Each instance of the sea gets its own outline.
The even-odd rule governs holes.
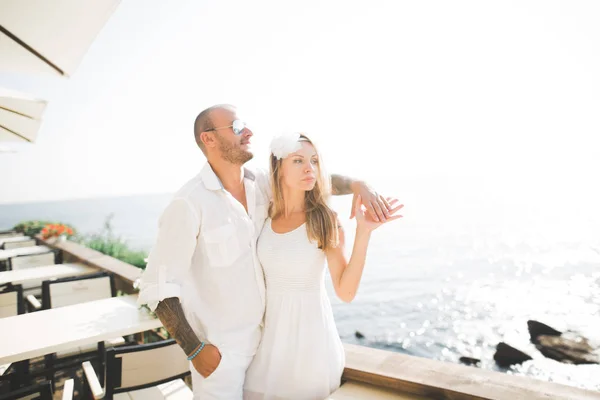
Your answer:
[[[481,195],[481,190],[472,190],[472,185],[453,182],[421,182],[417,186],[405,181],[403,218],[380,227],[373,234],[363,277],[357,297],[349,305],[337,300],[329,281],[328,287],[339,332],[343,341],[406,354],[454,363],[464,356],[480,359],[482,363],[477,367],[600,391],[600,365],[574,365],[562,363],[544,357],[529,341],[527,320],[537,320],[562,331],[573,331],[585,336],[596,346],[600,346],[600,216],[596,207],[574,209],[567,213],[543,206],[534,201],[516,202],[507,201],[507,196]],[[131,248],[148,251],[152,246],[157,232],[157,220],[173,195],[167,193],[121,197],[0,205],[0,229],[9,228],[22,220],[47,219],[71,224],[81,233],[97,233],[110,220],[114,234],[126,240]],[[504,342],[529,354],[533,359],[521,365],[506,369],[497,367],[492,357],[498,342]],[[342,218],[349,244],[353,237],[355,222],[349,219],[352,197],[344,196],[332,199],[332,205]]]

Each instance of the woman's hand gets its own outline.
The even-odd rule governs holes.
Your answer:
[[[371,232],[383,224],[404,217],[396,213],[405,206],[403,204],[395,205],[400,202],[397,199],[389,197],[385,198],[386,203],[389,204],[389,216],[383,221],[379,220],[379,221],[374,220],[363,206],[362,202],[362,198],[359,194],[356,199],[356,203],[354,207],[354,214],[357,220],[357,231],[361,230],[365,232]]]
[[[352,184],[353,198],[350,220],[355,217],[356,206],[358,202],[358,198],[360,197],[361,201],[372,220],[379,222],[379,221],[384,222],[391,215],[392,205],[386,200],[389,199],[379,194],[372,188],[364,182],[356,182]]]

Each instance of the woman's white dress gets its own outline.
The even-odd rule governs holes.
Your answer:
[[[305,224],[290,232],[281,234],[275,233],[268,218],[259,238],[257,248],[258,256],[264,270],[266,282],[266,304],[265,323],[262,341],[246,375],[244,398],[248,400],[313,399],[324,399],[339,387],[345,361],[344,350],[335,323],[330,302],[325,289],[324,279],[326,259],[324,252],[318,248],[316,243],[309,241]]]

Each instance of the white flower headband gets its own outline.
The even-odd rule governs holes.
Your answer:
[[[271,142],[270,148],[271,152],[277,159],[281,159],[285,158],[290,154],[297,151],[301,148],[300,137],[300,133],[284,133],[273,138]]]

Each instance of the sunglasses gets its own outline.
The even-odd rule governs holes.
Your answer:
[[[235,119],[232,123],[232,125],[216,128],[205,130],[208,131],[215,131],[223,129],[232,128],[233,131],[236,136],[241,134],[242,132],[246,127],[246,123],[240,120]]]

